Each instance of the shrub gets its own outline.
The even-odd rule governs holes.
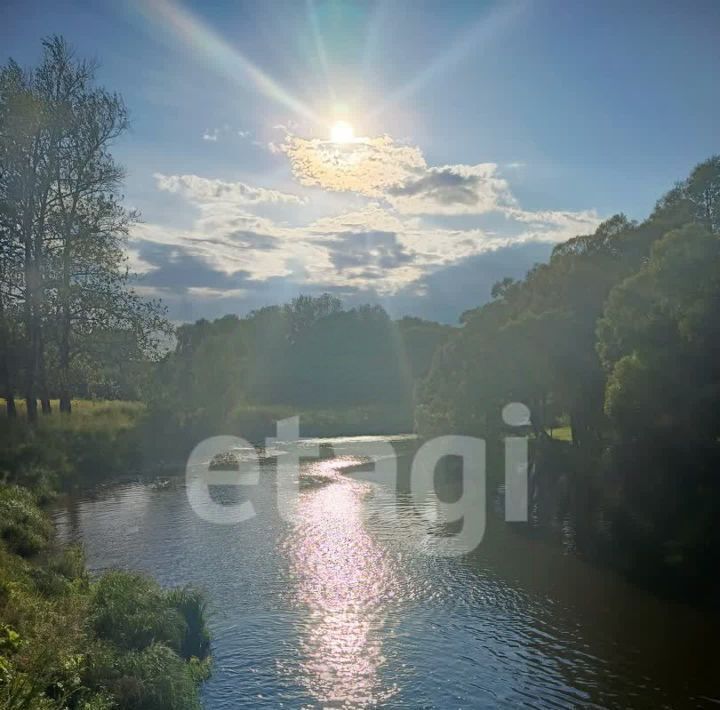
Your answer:
[[[189,587],[185,587],[169,591],[167,597],[169,602],[181,615],[185,622],[185,631],[180,650],[182,657],[186,659],[196,658],[202,660],[208,656],[210,648],[210,635],[206,625],[207,609],[205,600],[201,592]]]
[[[37,506],[35,498],[27,489],[17,486],[0,485],[0,536],[10,551],[25,557],[33,556],[45,548],[48,544],[52,534],[52,525],[48,519]]]
[[[120,649],[130,651],[143,649],[157,642],[163,643],[173,650],[179,653],[184,640],[186,624],[180,612],[169,603],[165,593],[155,582],[141,575],[124,572],[109,572],[94,585],[92,598],[91,619],[94,630],[99,638],[112,642]]]
[[[200,706],[195,678],[191,666],[164,644],[155,643],[144,649],[123,654],[107,649],[96,661],[93,670],[93,683],[105,686],[110,692],[116,703],[117,710],[199,710]]]

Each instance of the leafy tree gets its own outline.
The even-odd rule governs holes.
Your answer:
[[[129,124],[122,98],[94,84],[95,64],[75,58],[65,40],[55,36],[43,42],[44,53],[42,62],[33,72],[23,72],[12,59],[0,73],[0,314],[2,332],[18,336],[24,351],[24,391],[29,419],[34,420],[38,393],[47,413],[51,388],[59,395],[61,411],[70,412],[74,361],[88,359],[107,333],[124,333],[125,338],[111,338],[113,346],[122,341],[148,355],[157,343],[156,335],[167,327],[159,304],[141,300],[129,287],[123,241],[136,215],[123,208],[119,191],[124,174],[108,150]],[[0,353],[0,373],[11,404],[15,380],[13,347]],[[10,321],[20,318],[21,328]]]
[[[621,487],[622,517],[629,539],[642,546],[645,556],[658,563],[705,570],[718,561],[720,546],[716,521],[720,508],[720,492],[716,472],[720,457],[720,416],[717,405],[720,394],[720,368],[716,355],[720,346],[720,325],[716,316],[720,302],[720,240],[709,231],[694,223],[673,231],[654,245],[648,262],[637,273],[612,290],[600,327],[598,348],[609,375],[605,406],[614,430],[610,451],[614,472]]]
[[[580,236],[556,248],[549,263],[535,266],[521,283],[506,278],[493,288],[493,302],[462,315],[463,327],[446,346],[447,357],[437,358],[434,369],[450,370],[450,378],[461,385],[445,397],[442,393],[448,379],[444,373],[432,372],[422,391],[432,402],[423,405],[425,412],[438,408],[438,399],[445,398],[454,413],[444,415],[446,424],[460,425],[486,433],[497,424],[502,406],[510,401],[524,401],[530,408],[536,433],[541,437],[557,412],[569,415],[575,444],[597,445],[597,434],[602,425],[604,375],[595,350],[595,329],[608,293],[626,268],[621,257],[621,243],[636,227],[623,216],[617,215],[599,226],[594,234]],[[434,379],[440,391],[432,392]]]
[[[666,230],[690,222],[697,223],[712,233],[720,235],[720,156],[714,156],[695,167],[687,179],[680,182],[659,201],[650,221],[664,223]]]
[[[452,328],[418,319],[406,319],[395,323],[381,307],[367,305],[345,311],[338,300],[328,295],[317,297],[301,296],[288,304],[260,309],[243,318],[228,316],[211,322],[204,320],[178,327],[176,349],[166,356],[156,369],[150,391],[151,408],[157,413],[164,412],[193,436],[224,430],[234,413],[255,407],[290,408],[294,411],[327,410],[348,412],[357,407],[376,408],[401,415],[404,421],[412,422],[414,384],[429,370],[435,351]]]
[[[549,263],[535,266],[521,282],[506,278],[494,286],[491,302],[462,315],[462,325],[439,351],[420,390],[417,422],[422,433],[464,432],[491,435],[497,431],[502,405],[517,399],[529,405],[538,452],[558,451],[546,441],[546,430],[558,417],[570,421],[574,454],[561,465],[574,467],[575,475],[568,496],[588,503],[582,513],[588,521],[603,509],[609,511],[611,527],[595,530],[595,537],[621,542],[621,563],[629,573],[687,585],[687,573],[693,569],[699,581],[711,580],[720,561],[720,489],[716,473],[720,460],[720,366],[716,357],[720,347],[720,233],[718,229],[720,158],[714,157],[696,167],[689,176],[659,200],[650,218],[638,224],[619,214],[602,223],[592,235],[581,235],[555,247]]]

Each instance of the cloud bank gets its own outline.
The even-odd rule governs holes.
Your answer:
[[[285,157],[286,169],[296,184],[294,192],[189,174],[154,176],[157,189],[195,208],[196,215],[184,230],[153,222],[137,225],[131,236],[131,257],[142,290],[166,298],[171,308],[187,314],[189,299],[202,311],[222,304],[229,310],[246,310],[262,299],[275,303],[303,292],[332,291],[352,302],[359,299],[404,305],[408,312],[432,314],[442,293],[455,293],[458,314],[472,304],[462,303],[461,293],[472,292],[473,265],[483,264],[481,299],[487,298],[489,283],[517,270],[506,260],[489,258],[493,254],[516,254],[524,270],[527,255],[548,254],[553,244],[594,230],[600,220],[595,211],[526,211],[514,196],[508,178],[495,162],[430,166],[419,147],[397,142],[386,135],[339,144],[314,138],[305,138],[288,133],[272,160]],[[459,279],[465,284],[460,294],[455,286]],[[444,305],[444,320],[451,306]]]

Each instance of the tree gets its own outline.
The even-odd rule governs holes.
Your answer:
[[[43,401],[47,401],[42,324],[43,316],[45,257],[45,221],[48,209],[54,147],[54,135],[46,108],[33,88],[33,77],[23,72],[12,59],[0,74],[0,159],[2,182],[3,253],[16,259],[9,269],[7,262],[4,272],[7,298],[11,294],[12,284],[17,288],[16,298],[21,301],[26,343],[24,386],[28,418],[34,420],[36,416],[38,384]]]
[[[687,222],[695,222],[713,234],[720,234],[720,156],[716,155],[696,166],[686,180],[680,182],[659,201],[650,220],[663,223],[666,232]]]
[[[124,240],[136,215],[122,207],[119,190],[125,173],[110,154],[111,145],[128,127],[127,112],[121,98],[94,84],[95,64],[77,59],[63,38],[53,37],[43,42],[44,59],[34,72],[25,73],[11,60],[0,75],[0,223],[2,242],[0,277],[3,286],[0,315],[18,310],[22,315],[25,356],[25,394],[29,419],[35,420],[37,394],[48,413],[51,384],[59,396],[61,412],[70,412],[73,361],[90,343],[95,350],[105,334],[113,333],[112,344],[133,343],[131,349],[152,350],[159,330],[167,329],[159,303],[142,301],[129,287],[129,274],[125,267]],[[48,358],[53,358],[54,382],[48,380]],[[0,375],[10,358],[0,356]],[[4,381],[13,382],[10,371]],[[2,326],[7,331],[7,315]]]
[[[294,342],[305,333],[320,319],[338,312],[342,311],[342,302],[337,298],[325,293],[318,297],[300,295],[284,306],[283,310],[287,316],[290,330],[290,338]]]
[[[10,238],[11,230],[12,206],[5,199],[0,204],[0,390],[5,400],[7,416],[12,418],[16,417],[15,388],[18,366],[19,333],[20,315],[17,308],[20,285],[20,268],[22,257],[18,242]],[[6,195],[6,190],[0,188],[0,195]],[[1,182],[6,176],[5,172],[0,177]]]
[[[59,38],[47,44],[49,56],[38,72],[37,81],[43,96],[51,102],[56,124],[60,124],[52,188],[54,203],[51,228],[53,267],[57,298],[60,411],[70,411],[69,378],[73,324],[98,313],[108,318],[119,314],[115,299],[124,291],[123,279],[118,279],[123,258],[122,239],[134,215],[126,211],[118,202],[118,190],[124,174],[107,150],[128,126],[127,112],[120,97],[92,85],[94,67],[88,63],[75,61],[66,44]],[[62,96],[62,102],[52,101],[52,97]]]
[[[693,222],[671,232],[654,245],[649,260],[637,273],[612,290],[599,330],[598,350],[609,374],[605,406],[612,428],[609,471],[620,484],[620,513],[627,539],[640,549],[638,555],[660,566],[692,571],[715,570],[720,556],[720,535],[716,521],[720,511],[720,489],[716,472],[720,461],[720,415],[717,404],[720,393],[720,366],[716,357],[720,344],[720,326],[717,315],[720,304],[720,240],[708,230]]]
[[[463,326],[448,343],[446,356],[438,359],[422,392],[434,405],[424,404],[425,417],[444,398],[445,424],[453,422],[463,430],[485,434],[498,425],[501,408],[510,401],[521,401],[529,405],[536,434],[541,438],[557,412],[568,415],[575,445],[597,447],[603,423],[603,395],[605,379],[595,348],[596,340],[595,329],[609,291],[627,270],[622,257],[623,244],[634,232],[636,226],[622,215],[616,215],[600,225],[593,235],[581,235],[555,248],[550,263],[535,266],[523,281],[503,280],[493,287],[493,302],[462,315]],[[457,373],[458,386],[441,393],[449,384],[447,375],[434,371],[439,367]],[[433,380],[440,390],[434,392]]]

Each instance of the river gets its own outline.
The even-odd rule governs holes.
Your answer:
[[[255,516],[234,525],[216,525],[197,516],[189,504],[182,474],[163,490],[139,482],[109,487],[71,499],[54,515],[61,538],[83,543],[91,570],[123,568],[147,571],[165,585],[194,584],[207,592],[213,641],[213,675],[203,688],[203,704],[210,710],[249,708],[514,708],[687,708],[720,706],[720,659],[717,621],[690,608],[662,600],[536,536],[519,534],[491,515],[484,541],[469,555],[443,557],[428,543],[437,532],[417,510],[417,500],[394,489],[346,466],[358,462],[348,453],[357,440],[334,439],[310,442],[322,446],[325,458],[303,462],[299,499],[291,520],[280,515],[277,504],[276,469],[283,471],[283,454],[263,460],[258,485],[239,488],[234,494],[253,502]],[[399,438],[394,444],[407,458],[411,443]]]

